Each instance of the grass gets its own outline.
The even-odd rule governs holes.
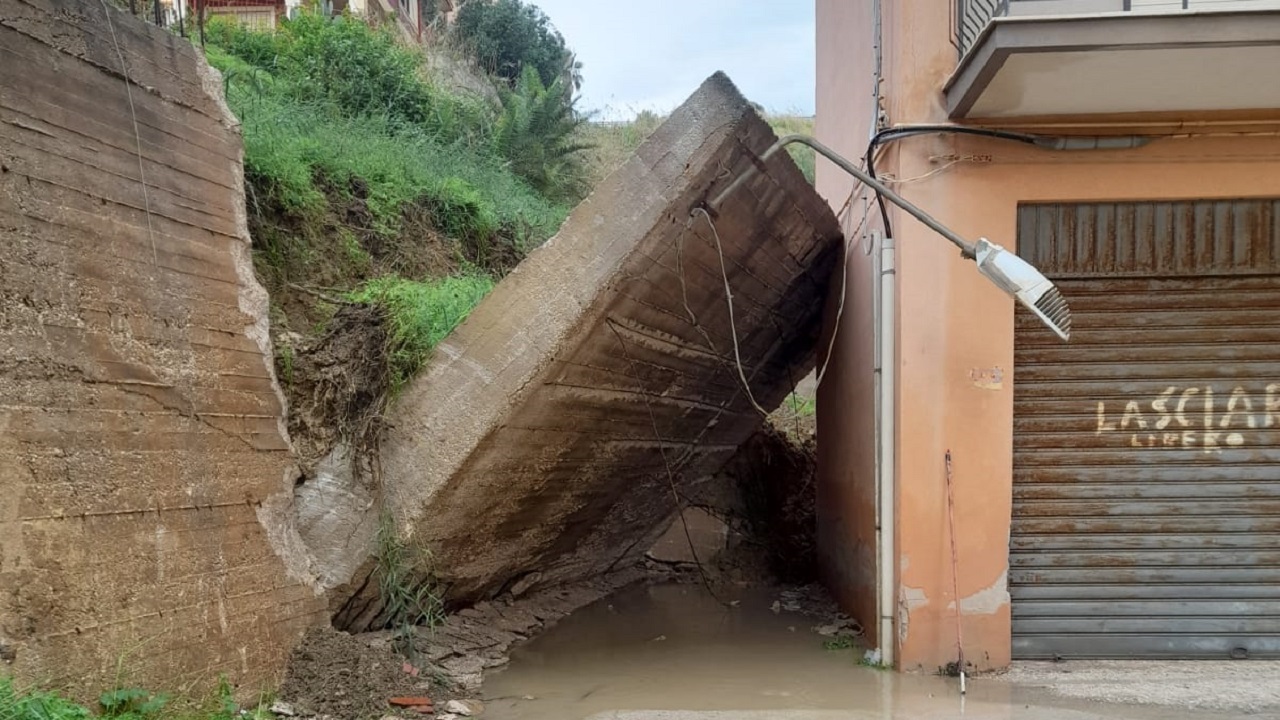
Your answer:
[[[647,111],[638,114],[633,121],[588,123],[579,129],[579,135],[584,143],[591,146],[585,153],[589,161],[592,182],[597,182],[622,165],[640,145],[666,118]],[[779,137],[791,134],[803,134],[812,136],[814,129],[813,118],[792,114],[766,113],[765,119]],[[813,149],[804,145],[792,144],[787,149],[806,179],[812,184],[815,177],[815,153]]]
[[[108,720],[272,720],[275,716],[268,711],[269,703],[264,697],[255,707],[241,708],[232,697],[232,689],[223,678],[213,696],[197,702],[182,700],[178,701],[137,688],[121,687],[102,693],[95,709],[79,704],[57,693],[36,689],[22,689],[15,687],[12,678],[0,677],[0,720],[88,720],[92,718],[104,718]]]
[[[331,200],[316,182],[318,178],[327,179],[332,187],[348,187],[354,178],[367,189],[367,205],[377,232],[390,237],[398,233],[406,206],[422,202],[432,209],[432,221],[441,232],[455,239],[491,242],[499,232],[513,233],[520,250],[527,251],[552,235],[567,214],[569,207],[546,200],[496,160],[460,144],[446,145],[424,130],[398,124],[384,116],[344,117],[317,103],[297,101],[274,89],[274,81],[258,75],[232,76],[227,92],[229,103],[242,122],[245,147],[245,172],[253,193],[250,199],[261,207],[273,206],[300,217],[317,217]]]
[[[81,720],[93,717],[89,709],[65,699],[56,694],[38,691],[20,692],[14,688],[11,678],[0,678],[0,720]]]
[[[569,212],[573,195],[532,184],[497,143],[510,109],[435,85],[420,53],[397,44],[391,34],[348,18],[329,20],[305,12],[273,32],[252,31],[215,21],[209,31],[208,60],[223,73],[227,102],[241,122],[248,207],[257,269],[278,308],[282,326],[311,327],[323,313],[322,291],[381,306],[390,320],[389,365],[394,395],[411,379],[432,349],[494,285],[491,279],[474,273],[433,279],[469,267],[500,276],[556,231]],[[276,363],[287,383],[293,375],[293,357],[281,354]],[[507,92],[503,101],[515,108],[524,97]],[[532,123],[519,138],[526,146],[534,129]]]
[[[791,134],[800,134],[812,136],[814,132],[814,118],[790,114],[780,114],[770,113],[765,118],[779,137]],[[798,144],[788,145],[787,150],[810,184],[815,182],[816,152],[810,147]]]
[[[812,417],[816,412],[816,397],[808,397],[792,392],[788,397],[785,402],[788,408],[798,417]]]
[[[388,358],[391,374],[391,396],[396,396],[424,363],[439,342],[461,323],[492,288],[495,283],[489,276],[474,274],[464,274],[428,281],[418,281],[392,277],[383,277],[371,281],[349,296],[353,301],[377,305],[386,311],[389,325]]]
[[[377,558],[376,573],[380,597],[384,605],[388,626],[392,629],[398,649],[412,660],[415,651],[413,639],[416,627],[436,628],[445,620],[445,610],[442,593],[433,580],[430,550],[407,541],[400,535],[391,516],[385,513],[380,519],[377,535]]]
[[[634,120],[627,122],[591,122],[582,124],[578,130],[578,137],[583,144],[590,146],[583,152],[587,160],[588,176],[593,186],[628,160],[634,152],[662,122],[664,118],[646,110],[638,114]]]

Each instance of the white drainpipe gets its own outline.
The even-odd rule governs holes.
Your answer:
[[[896,575],[895,571],[896,467],[896,384],[896,257],[894,239],[882,238],[872,260],[874,292],[873,305],[875,331],[876,533],[877,545],[878,635],[882,663],[892,665],[895,660],[896,638],[894,630]]]

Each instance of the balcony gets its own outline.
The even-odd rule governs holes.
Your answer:
[[[1280,0],[953,0],[953,43],[961,55],[958,66],[944,88],[947,110],[953,119],[1012,125],[1062,119],[1090,122],[1213,119],[1252,120],[1280,118],[1280,32]]]

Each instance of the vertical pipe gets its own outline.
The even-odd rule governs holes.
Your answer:
[[[885,574],[880,550],[884,545],[884,523],[881,503],[883,468],[882,444],[880,440],[885,430],[883,420],[883,384],[882,345],[884,341],[884,317],[882,307],[883,292],[882,255],[883,244],[880,231],[871,231],[870,237],[872,244],[871,257],[873,333],[873,412],[874,503],[876,554],[876,635],[882,663],[889,664],[891,652],[887,647],[890,641],[881,622],[887,610],[883,605],[885,595],[880,592]]]
[[[891,666],[896,663],[896,641],[894,616],[896,587],[896,375],[896,251],[894,238],[884,237],[880,251],[879,286],[880,291],[878,361],[880,372],[880,395],[878,444],[879,468],[877,500],[879,520],[878,564],[879,618],[879,637],[882,653],[882,662]]]

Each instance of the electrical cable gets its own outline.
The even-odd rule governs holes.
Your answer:
[[[874,179],[878,179],[875,170],[875,152],[881,143],[895,141],[909,137],[930,134],[944,134],[948,133],[978,136],[1014,141],[1039,146],[1043,144],[1043,139],[1036,136],[1005,131],[949,125],[919,125],[914,126],[884,129],[876,133],[869,142],[864,158],[864,165],[868,174]],[[880,192],[876,191],[876,200],[881,216],[886,238],[894,236],[885,200]]]
[[[111,10],[108,6],[106,0],[100,0],[107,22],[116,54],[119,61],[129,107],[136,146],[139,171],[139,181],[141,186],[144,212],[147,220],[147,226],[148,236],[153,258],[153,268],[158,266],[158,252],[156,247],[148,189],[144,166],[143,153],[139,125],[131,88],[132,81],[130,78],[121,47],[116,34],[114,24],[111,15]]]

